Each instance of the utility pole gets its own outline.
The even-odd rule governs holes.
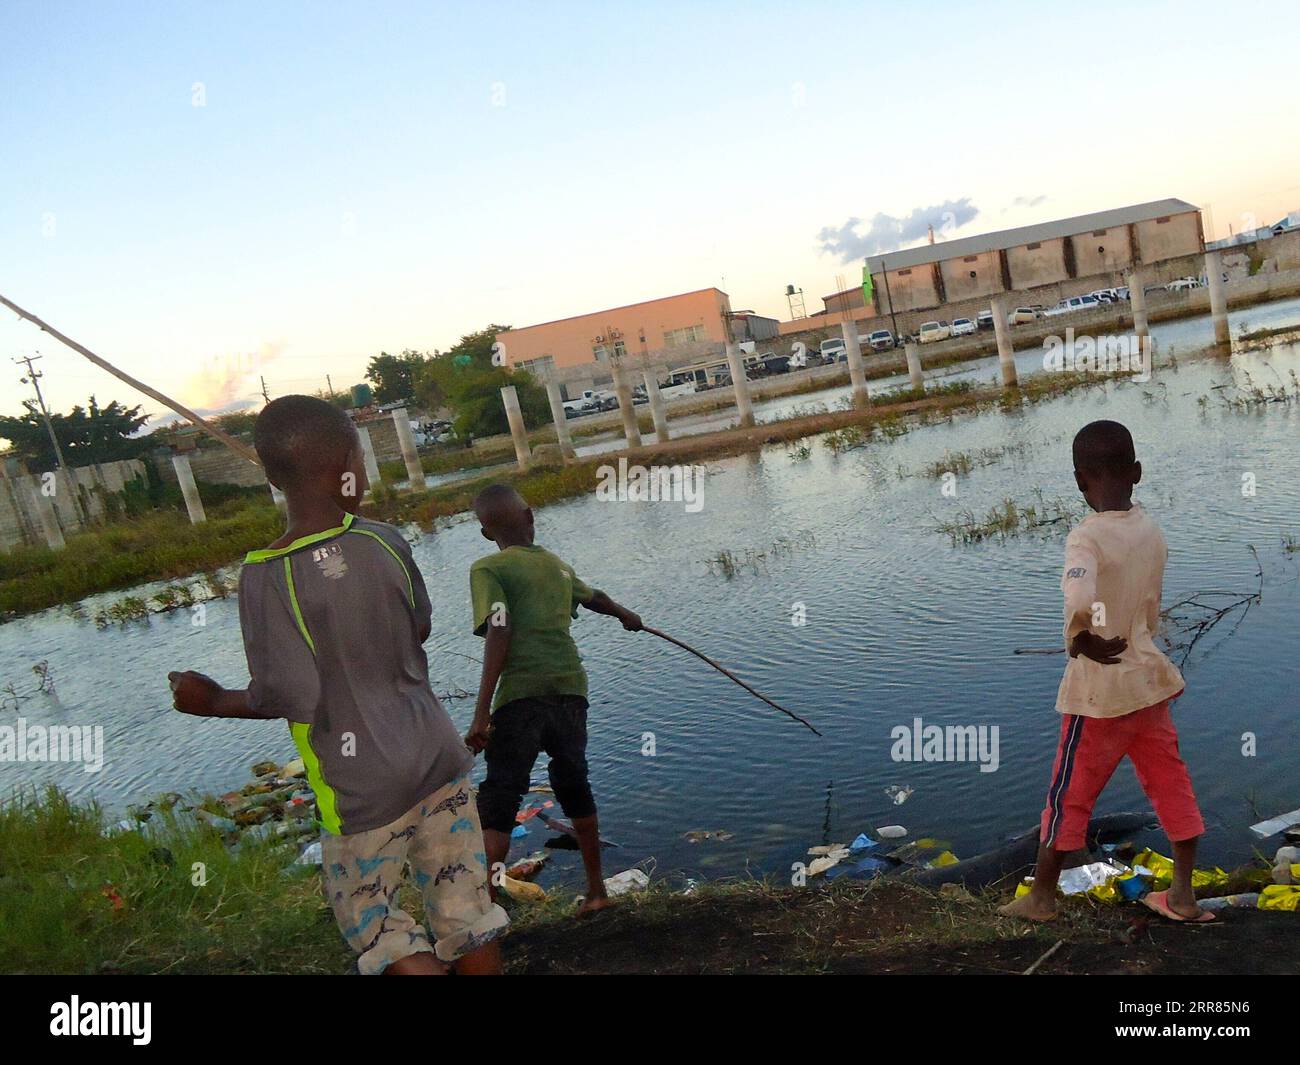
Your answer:
[[[77,495],[75,481],[69,472],[47,408],[38,381],[44,375],[31,364],[42,357],[38,352],[35,356],[18,357],[13,360],[15,364],[26,364],[27,374],[20,379],[21,383],[33,385],[40,410],[54,451],[57,469],[63,471],[73,492],[73,506],[81,521],[85,524],[86,518]]]
[[[66,466],[61,448],[56,436],[48,410],[44,403],[39,381],[43,374],[32,366],[32,362],[43,357],[38,355],[16,358],[12,361],[16,364],[25,364],[27,368],[27,375],[21,378],[21,383],[33,385],[36,395],[37,401],[51,441],[55,455],[57,468],[65,470]]]
[[[331,377],[327,373],[327,389],[329,396],[333,399],[335,394],[332,385]]]
[[[270,399],[267,390],[264,376],[260,376],[259,379],[261,383],[261,391],[265,402],[269,403]]]

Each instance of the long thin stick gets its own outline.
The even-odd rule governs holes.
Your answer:
[[[254,450],[231,436],[179,403],[115,367],[80,344],[60,332],[35,315],[27,311],[0,294],[0,303],[12,310],[17,314],[130,386],[161,403],[200,427],[242,457],[256,465],[261,465]]]
[[[816,735],[820,737],[822,734],[806,720],[759,692],[713,659],[680,640],[650,626],[643,626],[644,630],[682,648],[707,663],[753,695],[805,726]]]

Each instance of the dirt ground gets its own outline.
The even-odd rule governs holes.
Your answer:
[[[525,917],[504,946],[508,971],[519,973],[763,974],[799,972],[837,974],[1021,974],[1063,939],[1065,943],[1039,966],[1040,974],[1295,974],[1300,953],[1300,914],[1238,909],[1221,912],[1212,925],[1176,925],[1151,915],[1139,905],[1116,906],[1070,901],[1057,921],[1045,926],[998,918],[994,908],[1008,896],[952,897],[901,884],[874,885],[775,891],[758,887],[623,900],[615,908],[588,919],[559,913],[531,923]]]

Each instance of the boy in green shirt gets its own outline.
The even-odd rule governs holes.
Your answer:
[[[588,778],[586,747],[587,678],[568,628],[579,607],[618,618],[629,632],[642,629],[641,617],[579,580],[570,566],[534,542],[534,514],[516,490],[500,483],[484,489],[473,504],[484,537],[495,542],[500,552],[477,560],[470,568],[470,581],[475,635],[485,636],[485,655],[475,715],[466,742],[474,752],[486,751],[487,774],[477,798],[489,868],[493,873],[504,865],[518,808],[529,787],[532,767],[542,749],[549,755],[548,774],[556,799],[574,826],[589,886],[579,914],[609,906],[602,873],[597,813]]]

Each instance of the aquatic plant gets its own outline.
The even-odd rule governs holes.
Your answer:
[[[978,543],[990,539],[1004,539],[1022,532],[1050,527],[1066,533],[1082,516],[1082,509],[1078,503],[1057,498],[1050,500],[1044,498],[1040,489],[1034,489],[1035,502],[1023,505],[1008,497],[988,511],[982,519],[969,509],[960,512],[955,519],[937,522],[935,531],[948,535],[953,545]]]

